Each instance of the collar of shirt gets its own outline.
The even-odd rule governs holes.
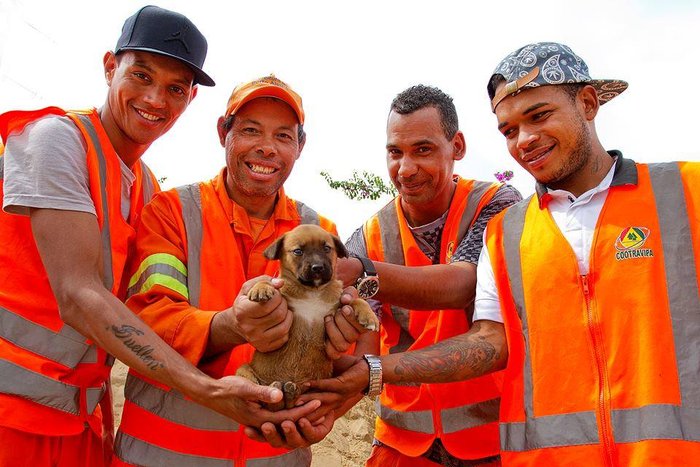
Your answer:
[[[228,195],[225,182],[226,178],[226,168],[223,168],[217,177],[214,179],[213,184],[215,190],[226,215],[235,232],[245,234],[251,236],[250,218],[247,212],[244,208],[233,201]],[[296,209],[292,207],[291,202],[286,196],[283,188],[279,189],[277,196],[277,201],[273,212],[270,218],[275,222],[267,224],[269,225],[279,221],[298,221],[300,217]]]
[[[617,162],[616,157],[613,164],[606,175],[597,186],[583,193],[577,199],[571,192],[564,190],[552,190],[547,187],[547,194],[549,199],[546,206],[551,210],[565,210],[570,206],[580,206],[589,203],[593,197],[597,194],[608,190],[613,179]]]

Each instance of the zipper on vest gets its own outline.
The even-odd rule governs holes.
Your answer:
[[[601,429],[601,440],[603,447],[605,466],[614,466],[613,455],[613,440],[611,431],[610,412],[609,408],[610,404],[606,395],[606,383],[605,360],[604,353],[602,347],[602,340],[601,330],[599,324],[593,315],[593,310],[591,304],[591,293],[587,274],[581,277],[586,306],[588,325],[592,339],[598,377],[598,407],[597,412]]]

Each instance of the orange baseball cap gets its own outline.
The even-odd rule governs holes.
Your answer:
[[[297,116],[300,124],[304,124],[304,113],[301,97],[285,83],[271,74],[271,75],[260,78],[247,83],[236,86],[229,99],[224,117],[232,116],[246,103],[254,99],[264,97],[270,97],[282,100],[286,103],[293,109]]]

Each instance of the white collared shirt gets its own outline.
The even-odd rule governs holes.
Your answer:
[[[598,185],[576,198],[570,192],[563,190],[549,190],[547,195],[552,197],[547,204],[547,208],[559,229],[570,245],[576,256],[580,275],[588,274],[590,255],[596,224],[605,201],[612,181],[617,161],[616,159],[608,173]],[[474,320],[484,319],[503,323],[496,284],[485,240],[478,262]]]

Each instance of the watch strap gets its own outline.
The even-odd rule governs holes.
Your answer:
[[[367,362],[369,369],[369,383],[365,395],[372,397],[378,396],[382,391],[383,387],[382,374],[382,366],[380,358],[377,355],[366,354],[362,356]]]

